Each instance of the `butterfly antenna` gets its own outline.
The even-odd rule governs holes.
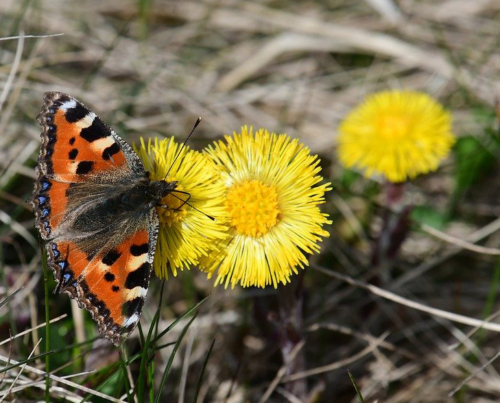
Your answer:
[[[169,194],[183,202],[183,204],[186,204],[195,210],[204,215],[208,218],[212,220],[212,221],[216,221],[216,219],[212,216],[211,216],[197,208],[188,202],[177,196],[176,196],[173,192]]]
[[[165,181],[167,178],[176,161],[180,155],[181,152],[185,146],[191,136],[201,121],[201,117],[198,117],[191,131],[182,145],[179,149],[173,161],[164,178]]]

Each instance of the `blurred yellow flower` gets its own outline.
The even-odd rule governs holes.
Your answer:
[[[186,193],[174,192],[161,200],[162,204],[169,206],[169,208],[157,207],[160,225],[154,263],[155,274],[161,278],[168,278],[168,267],[172,271],[173,275],[177,275],[177,269],[183,269],[198,264],[199,258],[213,249],[213,242],[226,238],[227,227],[223,225],[225,212],[223,195],[225,191],[225,187],[216,168],[211,160],[200,152],[190,150],[186,145],[180,150],[181,145],[175,142],[174,138],[160,140],[155,139],[153,144],[150,138],[147,146],[142,138],[140,146],[135,148],[152,180],[179,181],[176,190],[190,194],[189,204],[204,213],[197,211],[184,202],[187,198]],[[212,220],[202,213],[210,215],[217,220]],[[174,160],[179,152],[178,158]]]
[[[365,176],[384,175],[390,182],[401,182],[421,174],[436,170],[441,160],[447,156],[455,140],[451,130],[451,115],[436,101],[426,94],[413,91],[386,91],[367,96],[364,102],[350,112],[339,127],[338,154],[341,163],[347,167],[355,167],[363,171]]]
[[[283,134],[277,135],[261,128],[254,135],[251,128],[243,126],[240,134],[235,133],[207,148],[206,152],[219,168],[226,187],[225,206],[229,219],[229,238],[222,241],[218,250],[201,259],[200,266],[210,276],[217,274],[216,285],[220,283],[235,285],[264,287],[271,284],[275,287],[280,283],[288,283],[293,272],[297,273],[297,266],[303,268],[308,262],[305,254],[319,251],[318,241],[330,235],[321,227],[330,222],[318,207],[324,202],[324,193],[331,188],[329,184],[317,185],[321,181],[319,161],[305,146]]]

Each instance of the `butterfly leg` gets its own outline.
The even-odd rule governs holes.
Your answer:
[[[182,201],[182,204],[177,208],[174,210],[176,211],[180,210],[185,204],[189,204],[188,205],[190,204],[188,203],[191,198],[191,194],[187,192],[176,190],[170,194],[172,195],[172,196]],[[183,199],[173,194],[175,192],[180,193],[188,196],[186,200]]]
[[[186,204],[190,205],[189,204],[189,200],[191,199],[191,194],[187,192],[176,190],[172,192],[171,191],[170,195],[180,200],[181,200],[182,204],[178,207],[174,209],[170,208],[168,205],[162,204],[157,205],[157,207],[165,208],[174,211],[178,211]],[[173,194],[174,192],[184,194],[188,196],[186,200],[183,199]]]

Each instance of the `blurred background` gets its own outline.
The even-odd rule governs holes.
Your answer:
[[[326,274],[331,271],[376,286],[423,305],[477,319],[495,318],[500,277],[499,244],[500,143],[495,106],[500,84],[500,2],[493,0],[242,1],[238,0],[175,1],[1,0],[0,5],[0,286],[2,298],[25,287],[1,309],[0,340],[44,322],[41,258],[31,207],[26,203],[32,192],[41,133],[36,120],[45,91],[63,91],[81,100],[130,143],[142,137],[172,136],[184,139],[199,115],[203,120],[189,144],[197,150],[246,124],[298,138],[322,159],[323,175],[334,186],[323,208],[333,222],[320,254],[311,257],[310,267],[294,279],[295,333],[282,330],[283,289],[214,289],[213,282],[194,268],[166,281],[160,324],[162,329],[208,295],[177,353],[164,390],[164,401],[191,402],[199,385],[198,402],[365,402],[494,402],[500,400],[500,364],[495,361],[500,339],[497,332],[458,324],[375,295],[372,291]],[[418,178],[407,185],[406,202],[414,206],[407,237],[388,274],[374,273],[369,258],[386,210],[381,183],[340,167],[335,154],[337,127],[346,114],[368,94],[385,89],[411,89],[428,93],[451,111],[457,143],[438,171]],[[110,347],[98,340],[50,357],[59,376],[97,368],[97,372],[73,380],[95,389],[117,370],[106,367],[119,358],[115,348],[100,354],[97,349]],[[86,312],[79,323],[66,295],[50,295],[50,318],[69,314],[51,327],[54,346],[72,346],[79,331],[89,340],[96,335],[96,326]],[[28,356],[40,335],[33,331],[0,347],[0,355],[20,361]],[[159,301],[160,282],[153,279],[142,321],[146,330]],[[299,368],[290,372],[283,354],[285,343],[298,347]],[[158,378],[173,349],[163,347],[156,355]],[[37,400],[43,391],[21,390],[17,396],[22,401]],[[453,236],[447,241],[430,235],[425,224]],[[165,344],[178,340],[181,324],[164,337]],[[213,339],[214,347],[201,382],[198,378]],[[456,239],[481,244],[485,249],[467,250]],[[116,398],[125,393],[116,386],[104,391]],[[131,352],[138,349],[137,332],[130,338]],[[8,390],[12,376],[7,374],[0,390]]]

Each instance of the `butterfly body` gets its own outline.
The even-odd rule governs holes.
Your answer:
[[[152,181],[134,150],[90,110],[74,98],[59,92],[45,93],[44,105],[38,118],[43,130],[41,136],[42,142],[37,169],[38,176],[31,202],[35,211],[36,225],[46,245],[49,266],[53,269],[58,285],[56,291],[62,291],[76,299],[80,307],[87,309],[97,322],[101,335],[118,345],[132,332],[139,320],[149,284],[159,225],[156,209],[162,198],[176,189],[176,182]]]

